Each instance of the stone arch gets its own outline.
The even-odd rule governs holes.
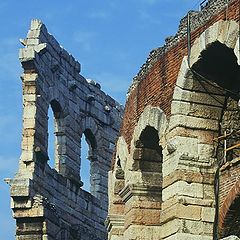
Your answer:
[[[106,146],[106,141],[103,137],[103,131],[100,126],[92,117],[86,116],[81,122],[81,128],[79,134],[80,142],[84,134],[89,147],[88,150],[88,159],[90,162],[90,190],[91,194],[100,200],[107,201],[106,197],[108,189],[107,182],[107,175],[111,164],[108,157],[107,158],[105,150],[110,146]],[[80,163],[80,169],[82,164]],[[107,207],[107,202],[105,204]]]
[[[239,25],[234,21],[226,21],[220,20],[204,31],[194,42],[191,48],[190,65],[188,65],[188,60],[187,56],[184,57],[180,68],[174,91],[171,109],[171,116],[168,130],[170,131],[178,127],[182,127],[209,131],[208,138],[219,130],[219,121],[221,118],[222,111],[226,97],[226,91],[222,88],[215,87],[215,81],[213,84],[199,80],[198,76],[199,74],[201,79],[202,77],[207,79],[210,76],[202,72],[198,72],[200,68],[198,66],[203,57],[208,58],[214,48],[225,53],[230,51],[235,58],[239,47],[238,38]],[[204,156],[200,153],[201,149],[198,149],[199,157]],[[212,160],[212,159],[209,153],[208,159]],[[210,151],[210,146],[207,147]]]
[[[65,115],[69,114],[67,112],[68,109],[67,104],[67,103],[64,97],[61,93],[58,88],[59,87],[55,85],[50,87],[49,86],[47,93],[48,97],[47,95],[47,100],[49,103],[49,104],[53,101],[57,101],[61,107],[62,111],[64,114]]]
[[[49,104],[49,110],[52,111],[53,115],[53,123],[54,137],[55,139],[53,143],[47,142],[54,145],[54,159],[50,159],[55,162],[54,163],[54,167],[57,172],[62,173],[63,173],[63,168],[64,168],[62,164],[64,161],[65,157],[63,149],[65,148],[66,144],[66,137],[65,133],[66,129],[64,118],[64,113],[61,104],[56,99],[52,99]],[[50,122],[49,121],[51,119],[48,119],[48,131],[50,126],[49,127]],[[49,157],[49,152],[48,154],[48,159]],[[49,139],[49,134],[48,137]]]
[[[131,148],[133,147],[135,142],[139,139],[141,134],[144,129],[148,126],[155,128],[158,132],[160,141],[163,141],[163,136],[164,136],[167,125],[167,120],[166,116],[162,110],[158,107],[154,107],[150,105],[148,105],[144,110],[139,119],[137,125],[134,130],[133,139],[131,143]]]
[[[164,206],[171,206],[162,210],[163,214],[162,221],[168,221],[170,216],[164,218],[164,214],[170,209],[175,207],[170,203],[172,199],[177,198],[184,202],[188,202],[187,198],[195,199],[200,202],[198,208],[202,211],[201,220],[194,218],[196,226],[202,224],[208,217],[207,224],[211,229],[213,228],[215,212],[213,205],[215,198],[214,193],[214,177],[216,166],[216,156],[214,152],[213,138],[218,136],[224,107],[227,100],[225,88],[217,87],[216,81],[213,77],[220,75],[215,73],[209,77],[206,74],[206,69],[199,74],[197,64],[204,58],[208,60],[210,54],[211,62],[214,57],[211,51],[215,48],[220,49],[221,53],[225,54],[225,50],[236,54],[238,30],[238,24],[233,21],[223,21],[221,20],[207,29],[196,39],[191,48],[190,63],[187,56],[183,57],[179,71],[175,87],[171,105],[171,115],[169,121],[167,140],[167,144],[163,166],[163,198]],[[211,205],[204,205],[204,201],[213,204]],[[192,207],[191,203],[187,203],[190,209]],[[185,216],[186,219],[190,216]]]
[[[136,171],[136,158],[137,152],[140,148],[137,146],[140,141],[141,135],[146,128],[150,128],[155,130],[158,136],[159,141],[158,145],[164,146],[165,143],[164,136],[167,126],[167,121],[166,117],[164,113],[160,108],[151,106],[149,104],[144,110],[139,119],[136,128],[135,126],[133,137],[131,143],[131,148],[128,160],[125,167],[125,173],[126,179],[125,177],[126,182],[130,182],[131,183],[132,181],[141,183],[142,181],[142,175],[141,171]],[[141,156],[141,149],[139,153]]]
[[[190,64],[190,68],[196,61],[197,63],[198,57],[199,57],[201,52],[206,49],[208,45],[216,41],[218,41],[223,44],[224,44],[228,47],[234,49],[235,54],[239,58],[238,54],[239,48],[239,43],[238,39],[239,35],[239,23],[236,23],[238,22],[232,20],[228,21],[220,20],[208,28],[203,32],[201,34],[194,42],[191,48]]]

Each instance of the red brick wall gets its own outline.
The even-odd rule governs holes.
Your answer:
[[[126,104],[124,118],[121,129],[121,134],[125,139],[130,150],[130,144],[134,129],[140,116],[144,110],[144,108],[148,105],[156,106],[161,108],[169,119],[171,112],[171,102],[178,74],[183,57],[187,55],[187,40],[186,36],[177,43],[158,58],[157,62],[153,65],[148,73],[141,79],[136,88],[132,90]],[[221,19],[226,19],[226,9],[223,9],[222,11],[213,17],[203,25],[195,30],[191,34],[191,43],[193,43],[195,39],[199,37],[201,33],[214,23]],[[239,10],[240,0],[232,0],[228,7],[227,19],[232,20],[239,21]]]

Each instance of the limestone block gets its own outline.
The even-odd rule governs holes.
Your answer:
[[[167,237],[176,233],[180,231],[182,227],[182,220],[180,219],[174,218],[176,219],[172,219],[172,220],[167,222],[162,225],[161,226],[160,232],[161,234],[161,239],[165,239]]]
[[[232,235],[221,239],[222,240],[238,240],[240,239],[236,236]]]
[[[212,236],[197,235],[186,233],[177,233],[173,235],[166,238],[163,239],[165,240],[212,240]]]
[[[33,60],[35,57],[35,53],[34,48],[28,47],[29,48],[20,49],[19,54],[19,58],[21,62],[30,61],[28,60]]]
[[[124,235],[124,240],[130,240],[134,239],[139,240],[145,240],[160,239],[160,234],[159,230],[155,227],[148,226],[144,226],[132,225],[127,229],[125,230]]]
[[[197,206],[189,205],[186,206],[181,204],[177,204],[167,209],[164,209],[161,213],[161,222],[164,223],[171,220],[171,219],[176,218],[186,219],[190,220],[199,221],[201,220],[201,206]]]
[[[163,188],[162,198],[163,196],[163,201],[165,201],[170,198],[177,194],[180,195],[192,197],[197,198],[203,198],[203,184],[199,183],[188,183],[184,181],[178,181],[176,182],[164,189]]]
[[[179,161],[180,161],[178,156],[174,157],[170,157],[170,158],[165,160],[163,163],[162,167],[163,177],[167,176],[174,172],[175,171],[179,168]]]
[[[191,102],[200,104],[205,103],[209,104],[210,105],[217,106],[221,107],[217,101],[213,98],[219,99],[217,100],[223,103],[225,98],[225,96],[211,94],[211,95],[207,93],[202,93],[193,91],[185,90],[177,86],[176,85],[174,93],[173,100],[177,100],[187,102]],[[213,95],[214,97],[214,98],[212,97]]]
[[[16,240],[42,240],[42,236],[40,235],[36,235],[33,234],[29,235],[24,235],[16,236]]]
[[[202,38],[200,41],[201,36],[200,38],[197,38],[194,43],[191,49],[190,62],[190,66],[192,66],[196,61],[197,63],[197,61],[199,57],[199,53],[201,52],[202,48]]]
[[[217,40],[218,34],[219,24],[220,26],[222,21],[221,20],[215,23],[207,29],[206,28],[205,35],[206,47],[209,43],[210,44]],[[205,48],[200,49],[202,50]]]
[[[41,32],[40,29],[32,29],[28,31],[27,38],[31,39],[35,38],[39,38],[40,32]]]
[[[152,226],[150,225],[160,225],[160,209],[150,209],[138,208],[134,208],[130,210],[126,215],[124,224],[125,228],[128,228],[128,226],[132,225],[132,224]]]
[[[234,21],[230,21],[229,24],[228,30],[227,33],[226,40],[225,44],[230,48],[234,49],[235,46],[237,41],[238,41],[239,35],[239,23],[238,23]]]
[[[214,221],[215,212],[215,208],[209,207],[203,207],[202,210],[201,216],[202,220],[206,222],[210,222],[213,223]]]
[[[36,115],[36,109],[37,109],[35,105],[27,105],[24,109],[23,114],[23,118],[26,119],[34,119]]]
[[[237,41],[234,49],[234,52],[237,57],[239,66],[240,64],[240,55],[239,52],[240,51],[239,47],[240,49],[239,45],[239,41]]]
[[[177,127],[182,127],[194,129],[204,130],[208,130],[217,131],[218,129],[218,122],[217,120],[207,119],[200,118],[182,115],[174,115],[172,116],[171,116],[169,124],[169,131],[170,131]]]
[[[35,19],[31,21],[31,24],[30,29],[33,30],[40,29],[40,28],[42,25],[41,21],[37,19]]]
[[[172,101],[171,111],[173,115],[179,114],[180,115],[192,116],[206,118],[213,119],[218,120],[221,112],[221,108],[220,107],[208,106],[195,103],[186,102],[178,101],[180,100],[176,100]]]
[[[162,239],[164,239],[169,236],[178,233],[186,233],[194,235],[202,235],[200,236],[206,235],[204,236],[209,235],[209,237],[212,233],[212,231],[213,227],[212,224],[201,222],[203,221],[197,221],[181,219],[174,219],[170,221],[163,224],[161,228],[161,235]]]
[[[228,31],[227,30],[229,26],[229,22],[225,21],[221,21],[219,25],[218,36],[218,41],[219,41],[224,44],[225,44],[225,42],[227,38]]]

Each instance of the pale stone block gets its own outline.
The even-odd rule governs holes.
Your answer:
[[[37,109],[35,105],[27,105],[26,107],[25,105],[23,112],[23,116],[24,120],[27,119],[34,119],[36,115],[36,109]]]
[[[182,181],[178,181],[176,182],[164,189],[162,195],[163,201],[165,201],[170,198],[176,195],[176,194],[179,195],[187,196],[197,198],[203,198],[203,184],[197,183],[189,183]]]
[[[41,21],[37,19],[33,19],[31,22],[31,24],[30,29],[33,30],[40,29],[41,25],[42,27],[42,22]]]
[[[165,239],[167,237],[176,233],[180,231],[182,227],[182,221],[183,220],[179,219],[176,218],[172,220],[163,224],[161,227],[160,231],[161,235],[161,239]]]
[[[169,237],[163,239],[166,240],[212,240],[212,236],[196,235],[185,233],[177,233]]]
[[[35,45],[39,44],[39,39],[37,38],[27,38],[26,40],[26,44],[29,45]]]
[[[124,235],[124,240],[130,240],[134,239],[141,240],[145,240],[160,239],[160,233],[156,228],[156,226],[145,226],[133,225],[129,227],[129,228],[125,230]]]
[[[199,40],[199,46],[200,52],[205,49],[206,49],[206,39],[205,32],[204,32],[200,35]]]
[[[163,209],[161,213],[161,222],[164,223],[176,218],[192,220],[196,221],[200,221],[201,219],[201,206],[186,205],[186,206],[182,204],[177,204],[167,209]]]
[[[240,65],[240,53],[239,55],[240,50],[239,45],[239,41],[237,41],[234,49],[234,52],[238,60],[238,64]]]
[[[214,221],[215,212],[215,208],[205,207],[203,207],[202,210],[201,216],[202,220],[206,222],[210,222],[213,223]]]
[[[189,70],[190,70],[188,65],[187,56],[184,56],[182,60],[181,66],[179,71],[178,73],[177,82],[176,80],[176,85],[183,88],[185,86],[186,82],[186,75]],[[191,80],[189,81],[188,81],[190,85],[190,88],[193,84],[193,81]],[[174,100],[174,96],[173,94],[173,98]]]
[[[239,238],[236,236],[232,235],[221,239],[222,240],[239,240],[240,238]]]
[[[210,44],[216,41],[218,36],[218,29],[220,21],[219,21],[215,23],[211,26],[204,32],[206,32],[205,36],[206,40],[206,47],[209,43]]]
[[[227,37],[227,35],[228,31],[227,31],[229,26],[229,22],[225,21],[221,21],[219,24],[218,37],[218,41],[219,41],[224,44],[225,44]]]
[[[239,37],[239,23],[238,23],[234,21],[230,21],[229,25],[226,39],[226,43],[224,44],[230,48],[234,49],[235,46],[237,41],[238,41]]]
[[[191,67],[194,63],[198,61],[199,56],[202,49],[201,50],[200,40],[201,39],[197,38],[194,43],[191,49],[190,64]]]
[[[163,177],[164,177],[170,174],[176,170],[178,169],[179,165],[179,158],[178,156],[174,157],[171,156],[169,159],[165,159],[162,166]]]
[[[177,114],[189,116],[199,117],[213,119],[219,119],[221,111],[221,109],[220,107],[216,107],[203,105],[201,103],[195,104],[197,103],[185,102],[178,100],[173,100],[172,103],[171,108],[171,112],[173,115]]]
[[[27,47],[29,48],[20,49],[19,52],[19,57],[20,61],[23,61],[21,62],[31,60],[35,58],[35,52],[33,48],[31,47]]]
[[[224,102],[225,96],[223,95],[221,96],[212,94],[210,95],[207,93],[201,93],[193,91],[185,90],[177,86],[175,88],[173,99],[176,100],[188,102],[199,103],[199,104],[206,103],[210,105],[217,106],[221,107],[220,106],[219,104],[213,97],[213,96],[221,102]]]
[[[177,127],[184,127],[194,129],[218,131],[218,121],[216,120],[199,118],[195,117],[180,115],[175,115],[171,116],[169,124],[169,131],[170,131]]]

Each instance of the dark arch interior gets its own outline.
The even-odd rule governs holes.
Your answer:
[[[97,143],[95,137],[90,129],[86,129],[84,132],[84,134],[86,138],[86,140],[90,146],[92,150],[95,150],[97,147]]]
[[[198,78],[198,74],[200,74],[205,78],[216,83],[221,87],[225,89],[229,90],[234,93],[229,95],[235,99],[239,99],[236,95],[240,90],[240,67],[238,64],[236,55],[234,54],[234,50],[221,43],[217,41],[209,44],[207,48],[201,52],[199,59],[192,67],[193,72],[198,73],[194,75]]]
[[[143,130],[143,131],[140,136],[140,141],[144,148],[152,149],[156,150],[159,154],[162,154],[162,149],[160,145],[159,147],[159,138],[157,130],[152,127],[148,126]]]
[[[234,235],[240,237],[240,196],[238,196],[231,205],[227,214],[225,218],[223,229],[223,234],[222,232],[223,237],[228,237],[226,236]]]
[[[55,119],[56,118],[59,118],[62,111],[62,109],[59,103],[57,102],[59,101],[54,100],[53,99],[50,103],[52,110],[54,114]]]

